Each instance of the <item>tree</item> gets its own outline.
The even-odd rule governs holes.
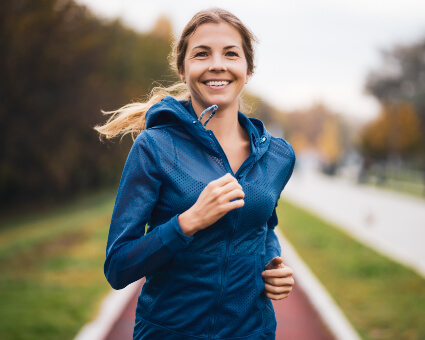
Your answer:
[[[391,163],[395,160],[406,155],[399,154],[402,152],[401,144],[397,145],[399,139],[403,139],[402,129],[398,128],[396,124],[400,122],[397,112],[401,103],[408,102],[413,108],[419,119],[418,125],[420,128],[420,150],[417,163],[421,164],[423,173],[424,193],[425,195],[425,38],[415,43],[395,46],[391,49],[382,51],[382,63],[381,67],[373,71],[368,75],[365,86],[366,90],[371,94],[377,98],[387,113],[375,122],[375,125],[381,123],[382,127],[374,128],[380,130],[387,124],[390,136],[387,139],[389,147],[387,154],[387,163]],[[417,159],[410,159],[410,163],[415,164]],[[364,147],[368,144],[367,139],[363,141]]]
[[[385,160],[391,155],[395,153],[399,155],[404,159],[408,159],[419,155],[421,150],[422,137],[420,126],[420,120],[413,106],[407,102],[402,103],[388,107],[383,107],[379,116],[365,127],[361,136],[361,146],[363,154],[368,157],[378,160]]]
[[[157,20],[152,29],[150,32],[151,35],[157,38],[164,40],[168,40],[173,38],[173,34],[172,25],[168,17],[164,16],[160,16]]]
[[[345,154],[351,147],[353,135],[351,131],[350,124],[339,115],[333,112],[324,104],[319,102],[304,110],[300,110],[293,112],[280,113],[281,119],[277,119],[282,125],[285,134],[285,138],[292,144],[296,153],[301,154],[306,151],[315,150],[320,157],[324,170],[333,173],[340,162],[342,161]]]
[[[119,20],[107,21],[97,18],[86,8],[71,0],[1,0],[0,5],[0,62],[3,71],[0,86],[0,118],[2,129],[0,136],[0,199],[2,203],[0,210],[4,210],[13,205],[51,200],[67,199],[79,192],[117,183],[130,145],[130,140],[121,144],[101,144],[93,127],[105,120],[100,109],[112,110],[148,93],[154,80],[172,79],[167,58],[170,51],[169,37],[165,39],[148,33],[138,33],[124,26]]]
[[[391,107],[398,111],[400,103],[406,102],[410,104],[416,113],[419,120],[418,122],[423,136],[425,135],[425,38],[418,42],[408,45],[398,45],[389,50],[382,51],[382,64],[380,68],[372,71],[367,78],[365,86],[367,91],[377,98],[384,108],[387,113],[388,124],[391,124]],[[425,138],[422,138],[422,147],[425,176]]]

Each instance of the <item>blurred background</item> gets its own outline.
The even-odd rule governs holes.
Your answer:
[[[110,216],[123,165],[132,142],[130,137],[112,142],[101,142],[92,127],[106,121],[100,110],[113,110],[132,101],[142,100],[155,85],[169,85],[178,80],[169,67],[168,58],[173,40],[197,11],[213,6],[223,7],[236,14],[258,37],[256,72],[244,92],[244,100],[250,108],[249,116],[260,118],[272,134],[287,139],[296,150],[297,166],[286,197],[284,191],[279,223],[285,235],[329,291],[363,339],[423,339],[425,310],[425,254],[422,249],[425,237],[425,5],[421,0],[334,1],[211,1],[206,5],[198,1],[155,1],[151,3],[133,0],[2,0],[0,4],[0,58],[2,69],[0,87],[0,120],[3,131],[0,135],[0,339],[72,339],[84,325],[96,316],[109,289],[102,270]],[[347,262],[332,263],[344,252]],[[350,294],[337,288],[351,286]],[[334,236],[344,238],[331,244]],[[345,213],[341,216],[334,214],[335,209]]]

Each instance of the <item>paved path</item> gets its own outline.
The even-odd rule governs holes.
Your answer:
[[[289,297],[280,301],[273,301],[276,317],[278,323],[276,336],[276,340],[361,340],[341,311],[320,283],[314,276],[300,258],[290,244],[279,231],[276,232],[283,247],[282,257],[285,258],[285,263],[294,269],[296,283]],[[134,325],[137,298],[142,288],[144,281],[143,279],[126,288],[125,291],[113,291],[117,299],[103,309],[110,310],[117,310],[115,318],[111,323],[107,315],[103,318],[109,326],[105,330],[105,322],[100,318],[95,321],[96,327],[86,327],[89,332],[83,332],[75,340],[122,340],[131,339]],[[120,301],[125,301],[120,308]],[[90,328],[95,331],[90,333]],[[118,298],[121,293],[122,299]]]
[[[334,340],[334,338],[324,325],[317,313],[312,307],[309,301],[300,287],[296,286],[287,299],[277,302],[273,302],[278,323],[276,340]],[[134,325],[135,315],[135,310],[137,302],[137,297],[142,287],[143,282],[141,282],[140,287],[129,302],[111,329],[105,340],[131,340]]]
[[[296,283],[292,292],[287,299],[279,301],[273,301],[278,324],[276,338],[278,340],[356,340],[360,339],[344,315],[324,288],[304,263],[290,244],[277,229],[277,235],[283,247],[282,256],[285,260],[285,263],[294,269]],[[144,282],[144,278],[122,290],[118,291],[113,290],[104,300],[97,318],[83,327],[74,340],[122,340],[131,339],[134,325],[136,303]]]
[[[303,262],[291,245],[277,229],[278,240],[283,246],[282,255],[286,264],[294,269],[296,283],[293,290],[288,298],[280,301],[273,301],[278,324],[276,338],[278,340],[361,340],[356,332],[326,290]],[[122,340],[131,339],[134,325],[136,303],[144,282],[144,278],[134,283],[119,291],[112,290],[102,303],[101,308],[97,318],[84,326],[74,340]]]
[[[414,269],[423,276],[425,276],[425,200],[388,191],[351,183],[346,180],[332,178],[313,172],[308,171],[294,174],[283,192],[283,196],[296,203],[307,208],[344,229],[350,234],[364,243],[389,257]]]

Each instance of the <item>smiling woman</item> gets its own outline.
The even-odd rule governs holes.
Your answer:
[[[232,14],[219,8],[198,12],[187,25],[175,47],[174,54],[175,67],[183,82],[166,89],[157,87],[147,103],[134,103],[112,112],[112,116],[106,124],[95,129],[107,139],[130,133],[136,138],[124,168],[116,200],[110,227],[104,268],[106,277],[113,288],[120,289],[145,276],[146,282],[139,297],[133,339],[275,339],[276,321],[270,299],[280,300],[287,297],[294,283],[291,269],[283,264],[280,254],[280,246],[273,229],[277,224],[276,207],[281,192],[291,176],[295,160],[293,149],[285,140],[271,136],[261,121],[249,118],[239,111],[240,95],[254,68],[253,34]]]
[[[224,115],[227,110],[235,112],[239,107],[239,101],[240,95],[248,79],[249,75],[248,67],[242,46],[242,39],[238,31],[230,25],[226,23],[215,24],[209,23],[201,26],[193,33],[189,42],[183,68],[180,74],[182,81],[187,84],[191,94],[192,104],[195,111],[201,111],[205,108],[214,104],[218,105],[217,117],[220,113]]]

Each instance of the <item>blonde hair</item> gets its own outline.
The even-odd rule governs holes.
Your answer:
[[[145,116],[150,107],[160,101],[167,96],[172,96],[177,100],[190,100],[190,93],[186,84],[180,82],[168,87],[155,87],[150,93],[146,102],[136,102],[128,104],[114,111],[101,111],[105,114],[111,115],[105,124],[94,128],[100,135],[100,138],[112,139],[119,136],[123,137],[129,133],[133,139],[145,128]],[[170,66],[179,74],[184,73],[184,60],[188,44],[189,38],[199,26],[208,23],[218,24],[223,22],[229,24],[239,32],[242,38],[242,45],[247,63],[247,71],[249,75],[253,74],[255,68],[254,61],[254,44],[258,41],[251,31],[233,14],[225,10],[218,8],[213,8],[196,13],[186,26],[183,31],[179,40],[174,44],[170,59]]]

